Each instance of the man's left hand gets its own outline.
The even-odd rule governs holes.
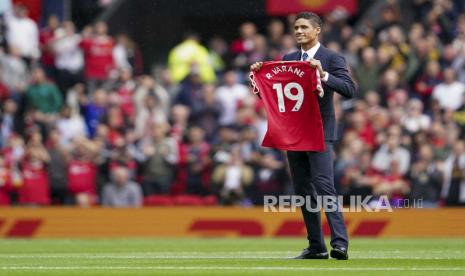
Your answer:
[[[322,69],[321,62],[319,60],[315,59],[310,59],[309,62],[311,67],[316,68],[319,72],[321,77],[322,75],[323,77],[324,70]]]

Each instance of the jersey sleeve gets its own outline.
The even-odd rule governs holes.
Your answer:
[[[316,71],[316,89],[318,93],[318,94],[321,98],[324,97],[324,90],[322,86],[320,75],[319,71],[318,70],[314,70]]]

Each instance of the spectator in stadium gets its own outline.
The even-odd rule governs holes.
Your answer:
[[[344,176],[341,180],[342,185],[341,189],[344,195],[354,195],[367,196],[372,195],[373,191],[373,187],[380,181],[380,176],[372,166],[371,163],[372,156],[370,151],[363,151],[357,159],[351,164],[347,167]]]
[[[213,144],[212,153],[213,159],[216,165],[222,164],[226,162],[230,159],[230,153],[235,145],[236,145],[239,139],[239,133],[236,126],[231,125],[226,126],[220,126],[217,139]]]
[[[0,148],[5,147],[9,138],[16,133],[19,134],[23,133],[24,129],[24,124],[18,113],[18,106],[15,101],[10,99],[6,99],[3,103],[2,109],[0,115]]]
[[[416,95],[415,96],[419,97],[422,101],[424,106],[429,110],[430,106],[431,97],[433,90],[442,80],[441,69],[440,64],[436,61],[432,60],[431,62],[430,60],[422,73],[416,80],[414,87]]]
[[[271,58],[268,53],[268,47],[267,42],[265,36],[258,34],[254,36],[254,49],[249,53],[247,61],[248,63],[252,63],[263,60],[267,60],[271,59]]]
[[[248,165],[258,162],[261,157],[260,153],[259,155],[260,147],[257,141],[257,134],[255,129],[251,126],[247,125],[248,126],[242,126],[240,130],[239,135],[238,145],[240,149],[241,155],[245,163],[250,164]]]
[[[284,23],[279,19],[275,18],[271,20],[270,21],[267,26],[267,48],[270,50],[269,55],[270,59],[274,60],[278,57],[279,58],[280,57],[279,53],[280,53],[282,41],[285,34],[285,28]]]
[[[102,198],[102,206],[119,207],[138,207],[142,206],[143,197],[142,190],[138,184],[130,180],[130,175],[128,169],[122,166],[118,166],[113,168],[111,172],[111,182],[107,184],[103,187]]]
[[[127,117],[125,117],[123,112],[120,106],[116,105],[111,105],[108,109],[106,116],[102,119],[101,124],[105,125],[108,129],[107,136],[105,140],[111,145],[115,145],[117,140],[124,137],[125,130],[129,128],[129,121]]]
[[[230,50],[234,57],[232,63],[232,65],[236,68],[245,70],[248,66],[248,59],[249,55],[255,48],[255,37],[257,34],[257,30],[255,24],[248,22],[243,22],[239,28],[240,37],[232,41],[230,46]]]
[[[181,146],[180,155],[180,173],[185,175],[185,192],[189,194],[204,195],[209,192],[210,175],[211,173],[210,168],[211,162],[209,154],[210,154],[210,145],[205,140],[205,133],[203,129],[194,125],[189,128],[187,136],[187,142]]]
[[[121,107],[124,115],[133,124],[136,114],[135,107],[134,94],[135,96],[136,83],[133,77],[132,71],[127,68],[119,70],[119,76],[117,80],[113,82],[112,89],[117,93],[114,93],[115,103],[116,104]]]
[[[39,32],[37,24],[33,20],[28,17],[28,11],[27,7],[21,4],[17,4],[14,7],[13,15],[7,12],[5,17],[6,21],[7,31],[6,37],[7,37],[8,46],[17,48],[21,57],[25,60],[28,66],[29,66],[40,57],[39,42]]]
[[[459,55],[463,56],[463,54],[465,50],[465,14],[461,13],[458,17],[456,24],[456,32],[455,37],[452,43],[453,46],[459,54]]]
[[[358,83],[359,91],[359,97],[362,98],[365,96],[368,91],[376,89],[378,85],[378,81],[380,74],[380,69],[376,61],[376,50],[371,47],[367,47],[362,49],[361,56],[361,63],[355,68],[354,72]]]
[[[433,149],[431,145],[425,144],[419,146],[418,159],[412,164],[410,173],[409,174],[409,178],[411,185],[411,190],[409,196],[410,200],[417,200],[422,199],[425,207],[437,207],[440,195],[443,175],[439,168],[437,161],[433,159]]]
[[[73,138],[78,137],[84,137],[88,136],[87,134],[87,130],[86,126],[82,117],[78,114],[73,115],[69,106],[63,106],[61,110],[60,115],[56,122],[56,127],[59,134],[60,139],[59,141],[60,145],[66,148],[69,148]]]
[[[41,126],[48,124],[52,122],[56,119],[55,117],[59,112],[62,106],[63,102],[62,95],[58,89],[55,84],[47,80],[45,73],[43,69],[38,67],[34,69],[33,68],[32,77],[33,80],[31,85],[27,88],[26,95],[27,104],[29,109],[35,110],[34,116],[37,123],[41,124]]]
[[[109,144],[105,150],[108,151],[106,163],[103,165],[107,167],[107,171],[110,171],[119,166],[125,167],[128,171],[130,179],[134,179],[137,175],[137,166],[135,158],[137,155],[137,153],[131,137],[133,135],[129,130],[126,134],[126,137],[123,137],[123,134],[114,139],[113,143]]]
[[[278,159],[275,153],[271,151],[264,151],[258,159],[259,163],[255,175],[256,179],[251,187],[246,189],[249,198],[251,198],[252,202],[257,205],[263,205],[264,195],[272,195],[277,196],[288,193],[288,185],[290,182],[286,169],[285,163],[283,162],[282,158]]]
[[[95,143],[83,137],[76,137],[73,141],[73,146],[70,158],[67,164],[67,184],[69,198],[67,199],[70,203],[79,205],[80,206],[89,206],[96,203],[97,199],[97,179],[98,169],[97,164],[98,160],[97,156],[100,151]]]
[[[168,55],[168,64],[173,80],[178,83],[186,78],[190,73],[197,73],[199,76],[202,83],[212,83],[216,79],[212,64],[210,62],[208,51],[204,46],[200,44],[200,37],[194,33],[187,33],[185,37],[184,41],[173,48]]]
[[[429,129],[431,125],[431,119],[427,115],[423,114],[423,105],[421,101],[417,99],[409,99],[407,110],[405,116],[401,120],[403,128],[410,133],[416,133],[416,132]]]
[[[357,135],[357,139],[359,139],[363,141],[365,145],[369,148],[374,148],[375,142],[375,133],[371,125],[371,120],[370,122],[369,118],[365,112],[359,111],[357,111],[352,113],[350,118],[351,128],[350,130],[354,131]]]
[[[148,137],[140,141],[139,148],[143,155],[138,161],[142,163],[142,186],[145,196],[156,194],[168,194],[170,191],[172,182],[174,178],[175,168],[179,159],[178,146],[175,140],[167,135],[169,130],[169,125],[163,122],[153,124],[151,136]]]
[[[84,33],[81,41],[79,45],[83,51],[84,55],[84,73],[87,83],[87,88],[90,93],[93,93],[98,88],[102,87],[104,83],[108,78],[112,69],[114,69],[113,49],[115,43],[112,37],[108,36],[108,28],[106,23],[102,21],[98,21],[93,28],[94,32],[89,34]]]
[[[458,136],[462,139],[465,139],[465,94],[464,92],[463,99],[463,103],[461,107],[452,113],[452,118],[455,123],[459,127],[460,131],[460,135]]]
[[[9,205],[11,201],[10,197],[11,189],[12,191],[11,178],[11,174],[10,170],[7,166],[4,157],[0,155],[0,206],[4,206]]]
[[[56,79],[55,64],[55,56],[53,47],[53,43],[56,37],[60,24],[59,18],[53,14],[47,18],[47,25],[40,30],[39,37],[39,43],[41,54],[40,63],[46,73],[48,77],[54,80]]]
[[[91,138],[95,136],[98,124],[103,119],[107,112],[108,106],[108,102],[107,91],[102,89],[97,89],[93,94],[91,102],[85,95],[81,94],[80,97],[80,104],[88,131],[89,137]]]
[[[453,151],[448,157],[445,161],[443,167],[443,173],[444,175],[441,193],[441,197],[444,202],[445,206],[461,206],[465,205],[465,183],[464,179],[465,169],[465,142],[462,140],[460,140],[455,143]]]
[[[386,196],[390,199],[391,203],[396,207],[400,199],[404,199],[408,194],[410,190],[409,184],[403,176],[399,169],[399,161],[395,159],[391,159],[389,166],[389,169],[381,174],[379,182],[376,182],[373,188],[373,194],[376,196]]]
[[[434,153],[435,159],[444,160],[449,156],[452,150],[453,145],[448,142],[448,134],[446,129],[444,125],[438,120],[433,123],[429,131],[429,142],[433,145],[434,149]]]
[[[216,74],[217,78],[221,77],[226,67],[226,63],[229,63],[228,46],[225,40],[222,37],[216,36],[211,38],[209,42],[209,46],[208,48],[210,61]]]
[[[184,105],[191,109],[201,101],[203,84],[200,75],[196,72],[192,72],[179,84],[179,90],[174,100],[174,104]]]
[[[295,39],[291,36],[293,35],[285,34],[282,38],[280,50],[279,55],[274,58],[277,60],[281,60],[284,55],[288,54],[297,50],[294,40]]]
[[[45,145],[47,149],[48,153],[50,157],[50,161],[48,167],[48,173],[50,188],[50,195],[52,204],[65,204],[67,195],[67,161],[69,157],[69,153],[68,149],[62,146],[60,142],[61,138],[60,133],[56,128],[50,129],[48,140]]]
[[[8,89],[11,96],[15,101],[20,102],[23,93],[26,89],[28,85],[29,79],[29,71],[26,62],[21,58],[21,54],[18,48],[14,46],[10,46],[8,53],[4,53],[0,52],[0,63],[2,68],[1,73],[1,78],[2,82]]]
[[[85,90],[85,85],[82,83],[77,83],[67,91],[66,90],[67,93],[65,101],[66,101],[66,105],[70,107],[71,108],[71,112],[73,116],[78,115],[83,115],[81,111],[81,104],[83,104],[87,103],[87,98],[85,95],[86,91]]]
[[[70,21],[65,21],[61,30],[57,33],[55,38],[53,41],[53,51],[55,55],[55,64],[57,71],[57,83],[61,91],[65,93],[73,86],[79,82],[83,81],[82,71],[84,64],[84,59],[82,51],[79,45],[81,41],[81,34],[76,33],[74,23]]]
[[[172,101],[176,98],[179,88],[179,84],[174,81],[170,70],[168,69],[162,69],[160,73],[159,80],[158,78],[159,83],[155,83],[162,88],[168,93],[170,101]]]
[[[173,95],[168,92],[160,83],[153,78],[147,75],[145,75],[138,78],[137,82],[137,86],[134,95],[134,100],[137,111],[144,108],[145,104],[145,97],[149,94],[154,95],[158,101],[158,104],[161,111],[163,111],[165,117],[167,117],[170,109],[171,100]]]
[[[452,40],[454,36],[453,29],[453,23],[457,16],[456,12],[454,10],[454,3],[450,0],[444,0],[442,1],[433,1],[432,7],[427,15],[425,19],[426,26],[444,43],[448,43]]]
[[[25,90],[27,99],[27,103],[30,104],[30,108],[34,108],[39,110],[44,113],[56,113],[61,107],[62,102],[62,98],[58,89],[54,83],[48,79],[43,68],[39,67],[35,67],[31,73],[31,78],[29,83]]]
[[[438,100],[441,108],[446,109],[456,110],[462,106],[463,102],[463,95],[465,92],[465,84],[461,83],[456,80],[456,75],[454,69],[450,68],[446,68],[444,71],[444,81],[436,86],[433,91],[432,98]]]
[[[197,105],[193,106],[192,115],[191,113],[190,119],[193,124],[197,125],[203,129],[205,133],[205,138],[207,142],[211,143],[214,139],[218,129],[218,123],[219,117],[223,109],[223,106],[215,95],[215,91],[216,87],[211,84],[207,84],[203,86],[202,92],[202,96]]]
[[[241,157],[240,150],[238,147],[233,147],[224,164],[218,165],[214,170],[212,174],[212,182],[216,187],[219,192],[220,199],[222,203],[227,205],[238,204],[249,204],[245,197],[245,189],[253,183],[254,175],[252,168],[244,163]]]
[[[397,90],[402,88],[400,81],[398,72],[392,69],[389,69],[385,71],[381,77],[380,84],[377,91],[380,93],[382,101],[381,103],[383,106],[387,106],[387,101],[388,103],[389,98],[391,98],[395,92]]]
[[[238,78],[236,72],[231,70],[225,73],[224,78],[224,84],[216,89],[216,99],[220,102],[223,109],[218,122],[222,125],[227,125],[235,123],[237,113],[238,105],[248,97],[250,96],[249,88],[243,84],[238,82]]]
[[[151,128],[154,124],[159,123],[167,122],[167,116],[164,111],[158,98],[155,94],[150,93],[145,96],[144,105],[138,109],[138,110],[135,122],[135,130],[137,137],[143,138],[149,136],[151,132]]]
[[[22,175],[23,177],[23,182],[22,186],[18,188],[18,201],[20,204],[35,205],[46,205],[50,204],[49,183],[46,166],[50,161],[50,157],[42,142],[42,137],[37,128],[34,132],[30,133],[30,138],[27,144],[24,158],[21,164]]]
[[[372,164],[373,168],[377,170],[382,173],[386,173],[395,168],[395,172],[401,175],[405,175],[408,171],[410,164],[410,155],[409,151],[404,148],[400,145],[401,135],[395,131],[391,131],[388,135],[386,143],[382,144],[378,150],[374,153]],[[395,163],[391,162],[394,160],[397,162]]]
[[[116,42],[113,52],[115,63],[116,68],[120,70],[128,70],[132,72],[134,76],[138,76],[142,75],[143,71],[143,63],[142,56],[140,50],[133,40],[131,39],[129,35],[125,33],[120,33],[122,34],[117,35]]]
[[[177,104],[172,106],[171,111],[170,122],[171,120],[171,127],[169,135],[170,136],[177,142],[181,142],[189,125],[189,120],[191,111],[190,108],[184,105]]]
[[[336,185],[335,186],[336,190],[342,193],[345,188],[341,186],[347,183],[342,183],[346,175],[348,169],[354,166],[358,166],[360,161],[362,152],[369,149],[363,142],[363,141],[356,137],[359,135],[354,131],[347,131],[342,139],[340,146],[339,153],[335,161],[334,177]]]
[[[378,37],[379,33],[385,30],[394,25],[398,24],[401,20],[399,7],[397,6],[395,2],[391,2],[389,3],[388,3],[382,8],[380,16],[380,20],[376,26],[375,27],[375,38]]]

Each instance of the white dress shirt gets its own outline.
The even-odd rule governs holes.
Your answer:
[[[320,43],[318,41],[317,44],[313,46],[313,47],[306,51],[302,49],[301,48],[302,53],[301,57],[301,61],[303,61],[303,54],[306,53],[307,53],[309,59],[312,59],[320,47]]]
[[[313,58],[320,47],[320,43],[318,41],[314,46],[306,51],[302,49],[301,50],[302,52],[301,57],[301,61],[305,61],[303,59],[303,54],[306,53],[307,53],[308,57],[308,61],[309,60]],[[320,78],[323,82],[327,82],[329,75],[329,73],[325,71],[325,73],[322,78],[321,76]]]

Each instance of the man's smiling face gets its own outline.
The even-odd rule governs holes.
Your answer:
[[[315,45],[318,40],[318,36],[321,30],[321,28],[317,26],[312,25],[311,21],[303,18],[300,18],[294,22],[294,35],[297,43],[301,45]]]

